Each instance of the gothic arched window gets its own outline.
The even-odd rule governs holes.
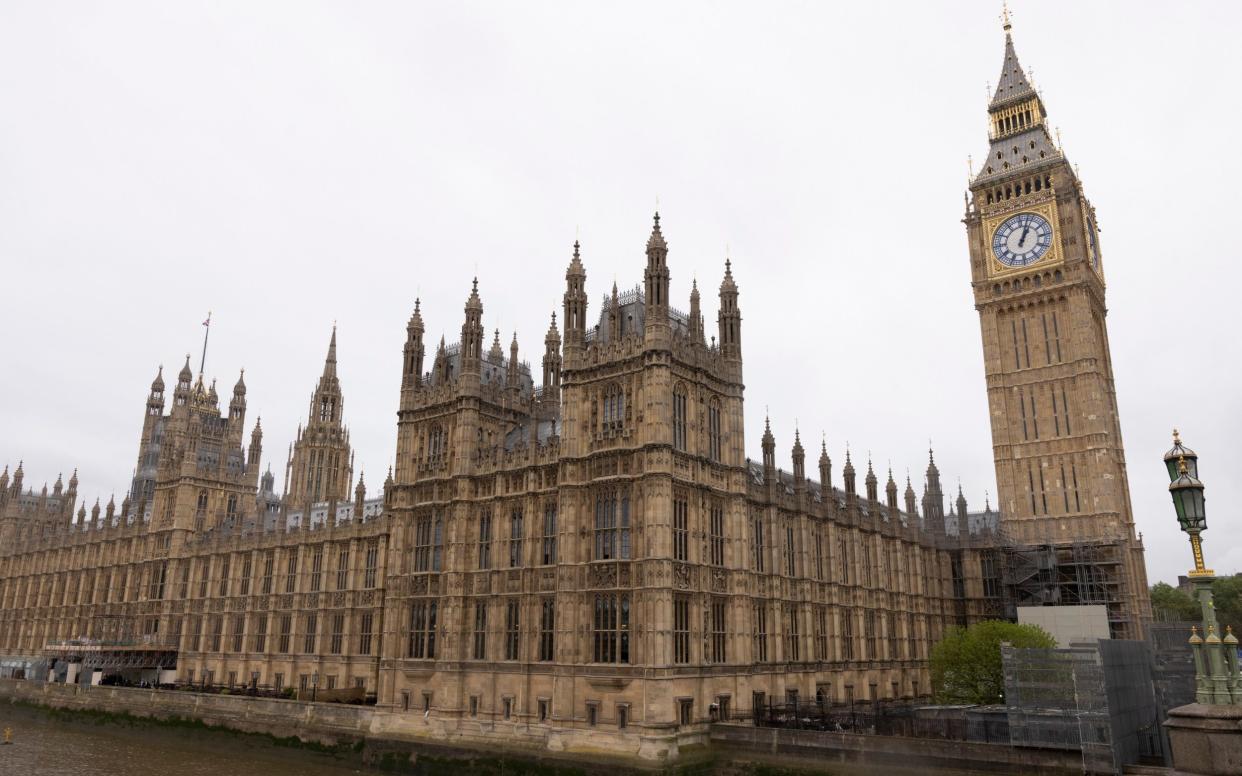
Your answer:
[[[708,453],[711,460],[717,462],[721,462],[722,420],[720,400],[714,397],[709,404],[708,413]]]
[[[630,600],[628,595],[598,594],[594,600],[593,635],[593,663],[629,663],[629,634]]]
[[[629,559],[631,554],[630,513],[630,504],[628,494],[614,490],[607,490],[599,493],[596,498],[594,560]]]
[[[687,450],[687,418],[688,400],[684,384],[679,384],[674,388],[673,399],[673,445],[675,449],[682,451]]]

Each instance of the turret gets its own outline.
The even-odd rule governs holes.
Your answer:
[[[867,499],[872,502],[878,501],[878,483],[877,478],[873,470],[872,462],[870,456],[868,458],[868,469],[865,479],[865,483]]]
[[[826,439],[821,442],[821,454],[819,458],[819,472],[825,503],[830,503],[830,496],[832,488],[831,461],[826,449]]]
[[[731,261],[726,258],[726,271],[720,287],[720,304],[718,316],[720,350],[725,359],[741,360],[741,317],[738,305],[738,289],[731,272]]]
[[[24,477],[24,462],[20,460],[18,466],[13,475],[13,482],[11,492],[16,496],[21,494]]]
[[[916,499],[916,494],[913,488],[909,475],[907,477],[907,486],[904,492],[905,508],[908,515],[912,518],[917,517],[918,513]]]
[[[957,513],[962,522],[962,531],[966,531],[968,527],[965,522],[967,513],[967,503],[962,490],[961,484],[959,482],[959,491],[956,501]]]
[[[114,519],[116,507],[115,504],[114,495],[111,495],[105,511],[105,517],[106,523],[110,524]],[[99,525],[98,521],[95,521],[92,526],[97,529]]]
[[[231,422],[235,424],[239,440],[246,409],[246,386],[244,380],[244,369],[242,369],[238,380],[233,389],[233,395],[229,407],[229,417]]]
[[[774,484],[776,478],[775,455],[775,443],[773,435],[770,428],[770,422],[768,418],[765,418],[765,430],[762,440],[764,483],[770,486]]]
[[[943,534],[945,530],[944,514],[944,501],[943,492],[941,488],[939,471],[934,461],[934,452],[929,447],[929,463],[926,473],[926,484],[923,499],[923,514],[926,528],[934,533]]]
[[[846,461],[843,470],[844,489],[847,497],[856,497],[856,488],[855,471],[848,446],[847,445]]]
[[[174,393],[174,407],[181,407],[186,405],[191,391],[191,382],[193,379],[193,374],[189,364],[190,357],[187,353],[185,363],[178,375],[178,381]]]
[[[645,327],[648,332],[661,327],[667,328],[669,324],[669,271],[667,265],[668,246],[661,231],[659,213],[656,212],[653,219],[653,228],[646,245],[647,264],[644,276],[645,300]]]
[[[543,370],[543,401],[550,404],[559,403],[560,375],[562,362],[560,353],[561,339],[557,329],[555,310],[551,317],[551,323],[545,339],[545,351],[542,362]]]
[[[360,472],[357,484],[355,489],[354,512],[354,516],[355,522],[362,523],[363,519],[366,491],[364,480],[364,475]]]
[[[464,307],[465,316],[461,332],[461,377],[472,376],[476,382],[481,374],[482,344],[484,333],[482,323],[483,307],[478,292],[478,283],[475,277],[472,286],[472,290]]]
[[[805,453],[800,441],[800,433],[798,429],[795,429],[795,441],[792,450],[793,473],[795,492],[801,495],[805,490]]]
[[[518,353],[519,350],[516,331],[515,330],[510,347],[510,356],[508,364],[507,385],[509,392],[515,396],[519,393],[520,387]]]
[[[895,516],[899,508],[897,486],[893,477],[890,465],[888,472],[888,477],[886,485],[886,503],[891,513]]]
[[[700,307],[700,295],[697,285],[697,279],[693,279],[692,284],[688,325],[689,327],[689,339],[693,344],[704,345],[705,340],[703,320]]]
[[[420,309],[420,300],[416,298],[413,312],[407,325],[407,338],[404,348],[404,366],[402,382],[403,387],[418,389],[422,387],[422,374],[425,351],[423,340],[425,331]]]
[[[63,491],[62,474],[58,472],[58,476],[53,486],[53,495],[59,497]]]
[[[262,450],[262,439],[263,435],[261,427],[261,417],[256,419],[255,425],[252,431],[251,437],[250,446],[247,452],[247,471],[257,475],[260,463]]]
[[[564,342],[564,353],[565,363],[571,366],[576,363],[576,359],[585,345],[587,301],[585,290],[586,273],[580,258],[580,244],[575,240],[572,259],[566,272],[566,289],[563,300],[565,333]]]
[[[164,399],[165,384],[162,375],[162,365],[160,365],[156,376],[151,385],[146,407],[146,416],[149,418],[157,418],[162,416],[165,404]]]
[[[433,372],[436,384],[444,384],[448,382],[451,376],[450,371],[451,366],[448,359],[446,345],[443,335],[438,346],[435,358],[433,364]]]

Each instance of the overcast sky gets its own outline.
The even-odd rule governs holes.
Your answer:
[[[28,485],[80,468],[82,495],[122,498],[134,465],[146,393],[160,363],[174,376],[189,351],[198,364],[205,314],[214,311],[207,370],[225,398],[245,367],[250,416],[262,415],[266,457],[278,475],[320,370],[333,321],[339,322],[339,370],[358,464],[374,487],[394,456],[401,345],[416,295],[433,341],[457,339],[471,278],[477,273],[487,323],[537,364],[551,311],[559,309],[572,242],[580,234],[593,319],[614,278],[622,288],[641,282],[652,210],[660,204],[675,300],[685,300],[697,276],[711,333],[727,249],[741,290],[749,454],[757,458],[766,406],[786,469],[796,421],[814,446],[824,432],[838,472],[848,443],[857,462],[921,479],[929,437],[949,488],[960,479],[973,510],[995,489],[981,350],[962,220],[968,157],[986,154],[986,90],[1002,69],[999,3],[768,3],[73,3],[9,0],[0,5],[0,464],[24,459]],[[1192,562],[1173,515],[1161,458],[1175,424],[1199,455],[1208,498],[1207,561],[1220,572],[1242,570],[1242,444],[1238,186],[1242,164],[1235,137],[1241,116],[1238,3],[1038,2],[1013,2],[1016,49],[1038,86],[1098,212],[1108,286],[1109,328],[1137,528],[1145,535],[1150,580],[1171,580]]]

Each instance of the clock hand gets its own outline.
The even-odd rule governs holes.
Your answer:
[[[1029,224],[1024,226],[1023,231],[1020,237],[1019,242],[1020,246],[1024,245],[1026,236],[1030,229]]]

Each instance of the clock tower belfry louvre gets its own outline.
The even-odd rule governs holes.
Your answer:
[[[1019,604],[1106,603],[1114,636],[1138,638],[1150,613],[1141,540],[1135,536],[1106,325],[1105,282],[1095,211],[1063,150],[1050,134],[1043,100],[1019,64],[1007,18],[1003,70],[989,106],[989,152],[971,183],[966,218],[974,298],[980,319],[1002,530],[1012,546],[1009,565]],[[1029,581],[1016,569],[1030,568]]]

